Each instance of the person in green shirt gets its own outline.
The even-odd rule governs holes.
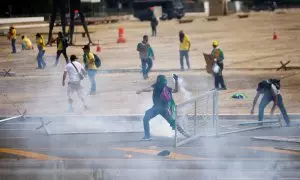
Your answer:
[[[212,45],[213,47],[211,54],[211,55],[213,58],[215,63],[220,67],[220,71],[218,73],[214,73],[215,81],[215,88],[219,90],[226,90],[227,88],[224,81],[222,72],[224,68],[224,63],[223,65],[224,58],[224,54],[221,48],[217,47],[219,46],[219,42],[217,41],[213,41]],[[221,84],[221,89],[220,87]]]
[[[174,74],[173,77],[175,81],[175,88],[174,90],[167,85],[167,80],[165,76],[163,75],[158,75],[157,78],[156,83],[149,87],[138,91],[135,93],[139,94],[143,92],[153,92],[152,98],[153,100],[153,104],[152,108],[148,109],[145,113],[143,120],[144,130],[144,136],[141,141],[151,141],[150,129],[149,125],[149,121],[153,118],[158,115],[160,115],[166,119],[169,124],[172,128],[173,131],[177,126],[177,130],[182,134],[187,137],[189,137],[189,136],[179,124],[175,125],[176,111],[176,107],[175,102],[172,96],[172,93],[177,93],[178,91],[178,76]]]

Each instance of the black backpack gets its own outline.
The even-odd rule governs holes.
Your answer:
[[[275,86],[279,91],[280,89],[280,80],[276,79],[267,79],[269,80],[264,80],[259,83],[258,86],[257,90],[261,90],[262,89],[266,90],[270,90],[271,88],[272,83],[274,86],[275,84]]]

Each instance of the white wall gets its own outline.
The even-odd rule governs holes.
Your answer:
[[[44,21],[44,17],[24,17],[22,18],[0,18],[0,25],[7,24],[23,23],[34,22],[42,22]]]

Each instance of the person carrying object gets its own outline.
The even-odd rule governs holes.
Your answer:
[[[254,113],[255,106],[260,95],[262,95],[263,96],[259,105],[259,110],[258,121],[263,121],[265,107],[272,101],[274,102],[274,103],[271,110],[271,115],[273,115],[275,110],[276,106],[278,106],[284,119],[286,123],[286,126],[290,126],[290,122],[289,117],[287,114],[287,112],[283,103],[283,99],[280,92],[280,80],[276,79],[267,79],[269,80],[264,80],[258,83],[257,92],[253,102],[253,105],[251,110],[251,114],[255,114]],[[258,125],[262,125],[262,122],[261,124]]]
[[[172,93],[177,93],[178,91],[178,76],[174,74],[173,77],[175,81],[175,89],[173,90],[169,87],[167,85],[167,80],[165,76],[163,75],[158,75],[157,78],[156,83],[150,87],[138,91],[135,93],[139,94],[143,92],[153,92],[152,98],[153,100],[153,106],[145,112],[145,114],[143,119],[144,133],[144,137],[141,139],[144,141],[149,141],[153,140],[151,139],[149,123],[150,120],[158,115],[160,115],[165,118],[174,131],[176,126],[178,130],[178,131],[184,135],[184,136],[189,137],[189,135],[185,132],[181,126],[177,125],[178,126],[175,125],[176,111],[175,103],[172,96]]]
[[[62,86],[66,86],[65,85],[66,76],[68,75],[69,79],[68,83],[67,92],[68,99],[69,105],[69,111],[72,112],[73,112],[73,102],[72,95],[75,91],[82,103],[85,110],[89,108],[87,106],[85,103],[83,89],[81,82],[84,78],[86,76],[86,72],[84,68],[80,63],[75,60],[79,59],[74,55],[71,55],[70,59],[71,61],[65,67],[64,73],[63,76]]]
[[[219,42],[217,41],[213,41],[212,45],[213,47],[211,54],[211,55],[214,60],[214,66],[219,66],[219,68],[218,72],[214,72],[215,84],[215,89],[220,90],[227,90],[227,88],[224,81],[223,75],[224,63],[223,64],[224,58],[224,54],[221,48],[219,48]],[[221,89],[220,87],[221,85]]]

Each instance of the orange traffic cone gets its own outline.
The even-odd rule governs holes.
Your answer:
[[[98,42],[96,50],[96,52],[101,52],[101,48],[99,44],[99,40]]]
[[[126,41],[124,33],[125,34],[124,32],[124,28],[119,28],[118,31],[118,38],[117,43],[125,43]]]
[[[278,37],[275,31],[273,34],[273,40],[277,40],[278,38]]]

